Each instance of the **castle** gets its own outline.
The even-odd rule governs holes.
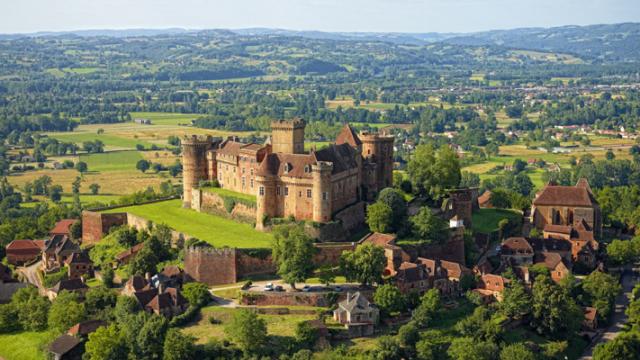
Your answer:
[[[292,217],[298,220],[308,220],[320,223],[331,222],[337,213],[353,208],[364,209],[362,202],[373,201],[379,191],[392,185],[393,159],[393,136],[385,136],[373,133],[357,133],[348,125],[344,126],[333,144],[320,150],[304,151],[304,139],[305,121],[301,119],[273,121],[271,139],[265,144],[245,144],[232,137],[225,140],[193,136],[183,139],[183,207],[192,207],[193,194],[202,180],[216,180],[221,188],[237,192],[256,196],[256,228],[263,228],[266,219]]]

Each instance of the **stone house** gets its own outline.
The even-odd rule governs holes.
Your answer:
[[[386,234],[374,232],[367,235],[360,242],[360,244],[371,244],[377,246],[383,247],[387,261],[383,274],[385,276],[392,276],[396,274],[396,270],[400,267],[402,263],[410,260],[410,256],[405,252],[399,246],[395,245],[396,235],[390,234]]]
[[[89,288],[85,283],[84,278],[77,278],[75,279],[65,279],[61,280],[53,287],[47,290],[47,297],[53,301],[57,297],[60,292],[64,290],[78,293],[82,299]]]
[[[90,278],[94,277],[94,268],[93,263],[86,252],[77,252],[70,255],[65,262],[68,270],[68,278],[73,279],[82,277],[86,277]]]
[[[66,235],[56,234],[51,237],[50,239],[45,241],[44,245],[44,249],[42,253],[42,260],[45,271],[49,271],[57,269],[63,266],[68,258],[73,254],[81,252],[80,247],[76,244]]]
[[[412,292],[416,292],[422,294],[430,288],[430,278],[425,264],[408,262],[403,262],[398,269],[395,275],[395,284],[404,295]]]
[[[502,301],[505,285],[509,280],[499,275],[491,274],[485,274],[481,276],[481,277],[476,289],[473,290],[480,294],[484,298],[491,298],[498,301]]]
[[[373,304],[368,301],[360,292],[346,294],[346,299],[338,303],[338,307],[333,313],[333,319],[346,327],[350,337],[368,336],[373,335],[375,327],[379,319],[379,309]]]
[[[189,305],[188,301],[184,298],[178,288],[168,287],[162,283],[158,283],[158,287],[154,287],[151,276],[148,273],[146,277],[136,276],[132,276],[127,282],[122,292],[123,295],[132,296],[137,300],[141,308],[146,311],[170,318],[183,313],[187,309]]]
[[[50,231],[49,235],[51,236],[60,235],[64,235],[68,237],[71,237],[70,229],[72,225],[76,223],[79,220],[75,219],[62,219],[55,224],[54,228]]]
[[[602,217],[600,208],[596,200],[586,179],[580,179],[575,186],[559,186],[551,183],[546,185],[536,196],[532,203],[532,207],[531,211],[533,224],[539,231],[543,231],[546,225],[556,225],[573,226],[583,222],[589,226],[594,232],[596,237],[600,236],[602,229]]]
[[[40,240],[14,240],[6,246],[5,251],[8,263],[17,266],[23,265],[37,259],[41,254],[44,247],[44,241]]]
[[[501,244],[500,253],[502,262],[509,263],[516,265],[528,265],[533,263],[534,251],[533,247],[530,244],[524,237],[512,237],[507,239]]]
[[[565,277],[570,274],[570,264],[567,264],[565,260],[557,253],[551,252],[542,252],[536,254],[534,258],[534,264],[541,264],[545,266],[550,272],[551,277],[555,282],[559,282]]]

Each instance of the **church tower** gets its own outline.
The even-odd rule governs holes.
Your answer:
[[[304,131],[306,124],[303,119],[296,118],[292,120],[279,120],[271,123],[272,135],[271,141],[272,147],[272,151],[275,153],[300,154],[304,154]]]

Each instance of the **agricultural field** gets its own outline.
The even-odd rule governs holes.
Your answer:
[[[196,337],[198,343],[205,343],[211,340],[217,340],[225,338],[224,329],[225,325],[232,319],[233,313],[238,309],[223,307],[212,306],[201,309],[201,317],[194,323],[183,328],[182,331],[187,334]],[[289,315],[270,315],[260,314],[259,317],[265,320],[268,334],[280,336],[294,336],[296,325],[301,322],[316,319],[317,314]],[[215,319],[217,323],[211,324],[210,318]],[[319,309],[310,307],[307,309]]]
[[[20,332],[22,333],[0,334],[0,358],[8,360],[40,360],[45,358],[44,347],[56,337],[51,332]]]
[[[176,230],[204,241],[216,247],[221,247],[225,246],[243,248],[271,248],[272,234],[255,230],[252,225],[238,222],[218,216],[197,212],[193,210],[182,208],[182,203],[180,199],[172,200],[142,205],[113,209],[105,212],[129,212],[158,224],[163,223]]]

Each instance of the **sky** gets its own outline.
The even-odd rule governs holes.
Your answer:
[[[605,23],[640,22],[640,0],[207,0],[0,0],[0,33],[22,33],[42,31],[59,31],[93,29],[105,29],[162,28],[177,27],[189,29],[232,29],[258,27],[305,30],[369,32],[467,32],[524,27],[547,27],[567,25],[584,25]]]

